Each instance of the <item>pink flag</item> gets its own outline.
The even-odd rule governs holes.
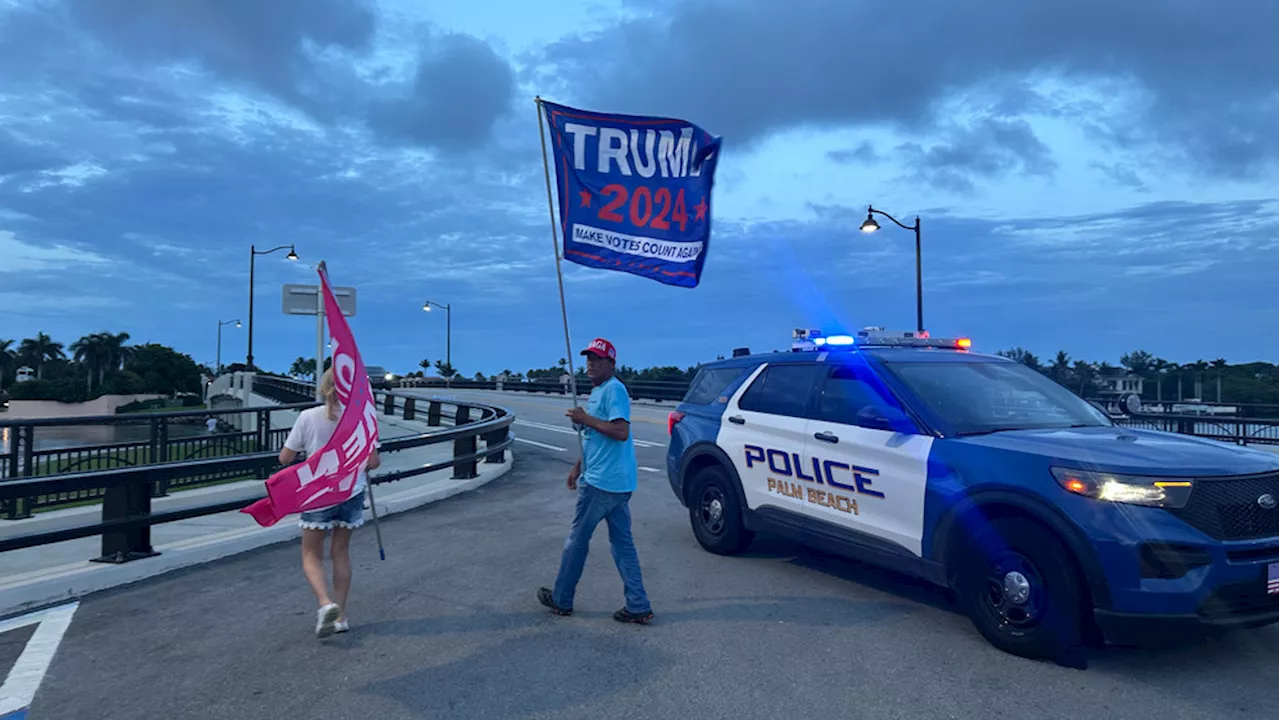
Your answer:
[[[240,510],[252,516],[260,526],[271,526],[287,515],[335,505],[350,498],[359,472],[364,466],[378,439],[377,411],[369,378],[349,327],[329,286],[326,268],[322,261],[318,270],[323,294],[326,319],[334,345],[331,365],[338,397],[344,408],[333,436],[320,450],[301,463],[294,464],[279,471],[265,481],[269,496]]]

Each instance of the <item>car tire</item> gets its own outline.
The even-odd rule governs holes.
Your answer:
[[[699,470],[692,479],[690,501],[688,505],[691,525],[696,539],[704,549],[715,554],[728,555],[739,553],[748,547],[755,534],[744,527],[742,507],[732,486],[732,480],[722,467],[715,465]]]
[[[958,569],[956,593],[960,603],[981,635],[996,648],[1020,657],[1051,660],[1070,667],[1083,668],[1083,601],[1082,584],[1071,554],[1057,537],[1034,522],[1020,518],[1004,518],[988,523],[970,536],[965,558]]]

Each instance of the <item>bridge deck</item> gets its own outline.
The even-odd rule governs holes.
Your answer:
[[[504,403],[518,411],[519,454],[511,473],[483,488],[383,521],[388,560],[379,562],[371,530],[358,532],[354,545],[356,572],[350,608],[352,632],[320,641],[313,636],[314,604],[300,572],[296,542],[278,545],[87,597],[78,610],[31,708],[30,718],[79,717],[285,718],[296,717],[462,718],[799,717],[929,718],[1026,716],[1028,706],[1036,717],[1255,718],[1278,706],[1276,627],[1160,650],[1098,652],[1087,672],[1018,659],[993,649],[934,592],[870,568],[826,558],[765,537],[746,557],[723,558],[700,551],[662,473],[643,472],[633,506],[636,539],[656,617],[651,627],[620,625],[609,616],[623,601],[603,528],[597,531],[572,618],[549,616],[533,597],[537,586],[551,583],[574,504],[563,477],[576,455],[574,436],[564,432],[563,399],[529,398]],[[665,410],[636,408],[639,465],[661,468]]]
[[[33,584],[88,573],[108,573],[111,567],[89,562],[90,558],[100,555],[101,541],[97,536],[0,553],[0,615],[11,611],[28,596],[23,590]],[[164,554],[212,543],[259,527],[248,515],[234,511],[152,526],[152,541],[157,551]],[[153,501],[154,511],[171,510],[265,496],[264,483],[255,480],[180,491]],[[28,520],[0,521],[0,537],[11,537],[93,522],[101,518],[101,505],[94,505],[37,514]],[[443,443],[386,454],[380,472],[402,470],[428,463],[447,461],[452,455],[453,443]],[[380,501],[394,494],[425,491],[429,488],[456,483],[448,469],[378,487],[374,490]],[[428,429],[426,423],[379,416],[380,434],[384,440],[423,432]],[[294,517],[283,521],[280,525],[296,525]],[[134,563],[151,563],[149,559]]]

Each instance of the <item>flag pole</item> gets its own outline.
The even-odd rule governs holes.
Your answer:
[[[535,96],[541,145],[549,213],[553,244],[553,254],[555,259],[566,351],[566,359],[570,374],[570,390],[574,409],[578,407],[576,377],[576,372],[574,367],[572,347],[569,330],[561,264],[560,245],[557,234],[557,225],[555,215],[544,124],[542,100],[540,96]],[[581,427],[577,431],[581,462],[585,463],[584,442]],[[586,471],[584,466],[581,471]]]
[[[317,400],[322,400],[319,390],[320,384],[319,380],[324,371],[323,364],[328,354],[324,352],[323,336],[324,318],[323,312],[324,288],[322,284],[317,289],[320,309],[317,344],[317,370],[315,375]],[[386,561],[385,553],[373,490],[373,483],[367,475],[366,469],[366,490],[373,521],[380,559]],[[317,270],[323,275],[323,280],[328,283],[326,262],[320,261],[317,266]]]
[[[378,548],[380,559],[385,561],[386,557],[381,533],[379,520],[376,509],[376,503],[373,492],[373,479],[366,477],[366,489],[368,494],[369,506],[372,516]]]

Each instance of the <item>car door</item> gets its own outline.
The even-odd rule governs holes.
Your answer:
[[[854,531],[904,549],[920,557],[927,465],[933,438],[920,433],[893,396],[862,359],[856,356],[829,365],[819,380],[806,430],[806,455],[811,456],[816,475],[819,469],[824,488],[803,505],[806,513],[815,522],[810,525],[819,531],[832,526]]]
[[[815,383],[821,376],[822,366],[815,363],[763,364],[729,399],[717,443],[733,461],[741,482],[747,507],[755,511],[784,511],[789,517],[774,518],[802,527],[805,481],[795,476],[805,447],[808,419],[806,411]]]

